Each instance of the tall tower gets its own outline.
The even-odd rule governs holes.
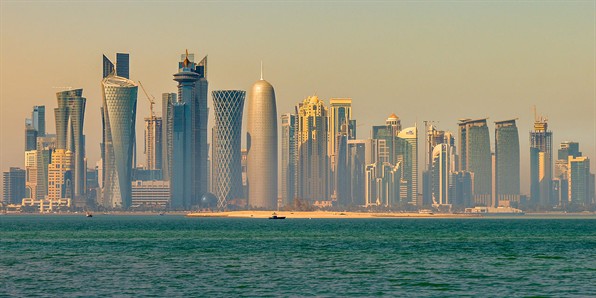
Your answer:
[[[157,117],[153,115],[152,116],[144,118],[145,124],[145,144],[144,149],[146,156],[146,165],[147,169],[152,170],[160,170],[162,167],[162,117]]]
[[[417,126],[402,129],[398,134],[400,151],[398,155],[401,155],[403,171],[402,178],[405,182],[405,190],[402,190],[402,194],[399,198],[404,198],[409,204],[421,206],[421,203],[418,199],[418,149]]]
[[[461,119],[459,125],[459,165],[458,167],[459,171],[466,171],[473,172],[473,185],[474,193],[473,198],[474,204],[481,206],[491,206],[492,202],[492,160],[490,146],[490,138],[486,119],[479,119],[475,120],[467,119]]]
[[[174,136],[172,154],[172,167],[170,175],[171,185],[172,189],[171,193],[172,197],[171,204],[173,208],[189,208],[197,197],[195,185],[196,165],[195,160],[198,156],[196,154],[196,126],[194,120],[196,115],[194,112],[197,104],[196,83],[200,76],[194,72],[194,64],[187,57],[180,66],[179,73],[174,74],[174,79],[178,84],[178,98],[173,115]]]
[[[330,98],[329,119],[329,143],[328,150],[333,169],[334,169],[333,162],[335,154],[337,137],[342,131],[342,126],[349,127],[352,116],[352,108],[351,106],[352,102],[352,98]]]
[[[282,205],[286,206],[291,204],[296,196],[297,171],[296,173],[298,156],[297,153],[297,119],[295,114],[287,113],[281,116],[282,139],[281,142],[281,170],[282,182],[281,189]]]
[[[26,171],[22,169],[15,167],[11,167],[8,172],[3,172],[2,178],[3,188],[3,193],[2,202],[9,204],[21,204],[23,198],[25,198],[26,180]]]
[[[329,176],[328,137],[328,110],[316,95],[305,98],[297,107],[298,113],[298,135],[297,139],[298,157],[298,161],[297,174],[298,178],[297,189],[297,197],[313,202],[319,200],[329,200],[329,190],[328,186]]]
[[[37,135],[41,137],[42,137],[46,135],[45,122],[45,106],[41,105],[43,106],[35,106],[33,107],[32,116],[33,126],[37,131]]]
[[[103,200],[106,207],[111,208],[127,208],[132,204],[131,185],[133,161],[133,152],[135,137],[135,128],[138,86],[132,81],[122,77],[111,74],[102,80],[103,109],[104,137],[104,151],[105,156]]]
[[[32,120],[27,118],[26,120],[25,118],[25,151],[34,150],[35,150],[36,146],[37,139],[38,133],[36,129],[34,128]]]
[[[264,80],[261,72],[261,79],[254,83],[250,90],[248,95],[247,134],[247,168],[248,190],[248,205],[252,207],[259,208],[273,209],[278,206],[277,195],[277,187],[278,169],[277,162],[278,158],[277,114],[275,94],[274,89],[271,84]]]
[[[218,200],[218,209],[226,209],[230,200],[242,197],[242,178],[241,155],[241,138],[242,114],[246,92],[238,90],[220,90],[211,92],[214,106],[215,123],[212,136],[213,155],[213,170],[212,172],[214,193]]]
[[[550,199],[552,178],[552,160],[553,156],[552,147],[552,132],[548,130],[548,120],[542,116],[539,117],[535,115],[534,130],[530,132],[530,169],[531,199],[533,204],[545,206],[550,206],[554,203]]]
[[[174,120],[173,115],[172,106],[177,100],[177,93],[163,93],[162,96],[162,174],[163,180],[170,180],[171,171],[173,138],[173,122]]]
[[[433,205],[442,205],[453,204],[451,196],[452,196],[452,192],[450,189],[452,174],[455,170],[454,151],[453,147],[446,143],[442,143],[435,146],[432,153],[432,199]]]
[[[590,173],[590,160],[586,157],[579,156],[578,157],[568,156],[569,180],[569,191],[568,197],[571,203],[586,206],[592,204],[591,183],[593,183],[592,177]]]
[[[48,167],[48,179],[49,183],[48,188],[48,199],[52,201],[60,199],[72,199],[73,195],[72,174],[74,169],[73,164],[73,155],[70,150],[60,149],[56,149],[52,154],[52,161]]]
[[[110,59],[103,55],[103,78],[105,78],[114,72],[115,75],[123,78],[130,79],[129,70],[129,53],[116,53],[116,65]]]
[[[495,122],[495,170],[496,204],[500,201],[511,201],[519,202],[520,188],[520,160],[519,137],[518,130],[516,124],[516,119],[500,121]]]
[[[83,88],[82,89],[69,90],[56,93],[58,108],[55,109],[57,142],[57,149],[65,149],[73,153],[73,176],[74,190],[73,197],[78,197],[85,194],[86,188],[85,146],[83,132],[84,120],[84,116],[86,104],[86,98],[82,97]]]

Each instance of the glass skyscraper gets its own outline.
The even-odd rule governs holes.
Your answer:
[[[543,117],[536,117],[534,124],[534,130],[530,132],[530,176],[531,200],[532,204],[548,207],[553,205],[551,198],[552,168],[553,149],[552,146],[552,132],[548,130],[548,126],[547,119]]]
[[[282,205],[284,206],[291,205],[296,195],[297,172],[296,171],[298,155],[297,154],[297,120],[296,115],[289,113],[281,115],[281,127],[282,131],[281,150],[281,174],[282,178],[281,183],[281,189]]]
[[[495,122],[495,161],[496,203],[503,201],[515,202],[519,203],[520,187],[520,159],[519,136],[516,124],[516,119],[500,121]]]
[[[218,200],[218,208],[222,210],[227,208],[230,201],[242,197],[242,178],[241,155],[241,138],[242,118],[245,96],[246,92],[238,90],[220,90],[212,92],[214,108],[215,123],[212,136],[213,156],[212,184],[213,192]]]
[[[129,71],[129,53],[116,53],[116,65],[110,59],[103,55],[103,78],[105,78],[111,74],[115,69],[115,75],[121,77],[128,79],[130,78]]]
[[[491,206],[492,202],[492,161],[490,145],[490,137],[486,119],[479,119],[475,120],[467,119],[461,119],[459,125],[459,165],[458,167],[459,171],[468,171],[473,173],[473,186],[474,192],[473,199],[475,204],[479,206]]]
[[[135,126],[137,102],[137,85],[132,81],[125,78],[112,74],[102,80],[103,108],[104,138],[105,166],[103,169],[104,173],[103,204],[109,208],[119,208],[126,209],[132,204],[131,185],[133,161],[133,151],[135,139]]]

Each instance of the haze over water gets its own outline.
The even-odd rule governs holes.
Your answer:
[[[0,270],[2,277],[0,296],[80,296],[103,297],[116,295],[166,297],[189,296],[480,296],[549,296],[586,297],[596,295],[596,220],[591,218],[542,219],[538,218],[503,219],[292,219],[273,221],[265,219],[189,218],[178,216],[112,216],[98,215],[92,218],[80,216],[6,216],[0,216]]]

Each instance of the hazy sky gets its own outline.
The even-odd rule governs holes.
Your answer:
[[[532,105],[548,118],[556,147],[563,140],[578,141],[585,156],[596,158],[596,68],[595,1],[426,1],[328,2],[276,1],[191,2],[185,1],[1,1],[0,169],[5,170],[10,166],[24,167],[24,118],[29,117],[32,105],[46,105],[47,132],[55,132],[53,110],[56,106],[56,87],[83,88],[87,103],[85,126],[89,167],[99,159],[102,53],[112,58],[117,51],[131,53],[131,79],[142,81],[147,91],[160,100],[162,92],[176,92],[176,84],[172,79],[181,53],[188,48],[198,58],[209,54],[208,76],[210,91],[218,89],[248,89],[259,77],[259,62],[263,59],[266,79],[275,87],[279,114],[292,111],[298,102],[315,92],[327,102],[330,97],[353,97],[353,114],[358,121],[358,138],[370,137],[370,126],[382,124],[392,111],[402,119],[402,126],[422,125],[423,120],[438,121],[438,128],[457,132],[457,118],[490,118],[491,143],[494,147],[494,121],[518,118],[522,164],[522,191],[528,193],[529,131],[533,122]],[[148,116],[149,104],[139,90],[137,128],[139,150],[142,154],[143,117]]]

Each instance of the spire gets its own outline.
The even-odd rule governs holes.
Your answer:
[[[189,63],[191,62],[189,60],[188,57],[189,54],[187,48],[186,50],[186,56],[184,61],[183,61],[185,69],[186,68],[187,68]]]
[[[260,71],[261,76],[260,74],[260,80],[263,80],[263,63],[261,59],[261,63],[260,67],[261,65]]]

